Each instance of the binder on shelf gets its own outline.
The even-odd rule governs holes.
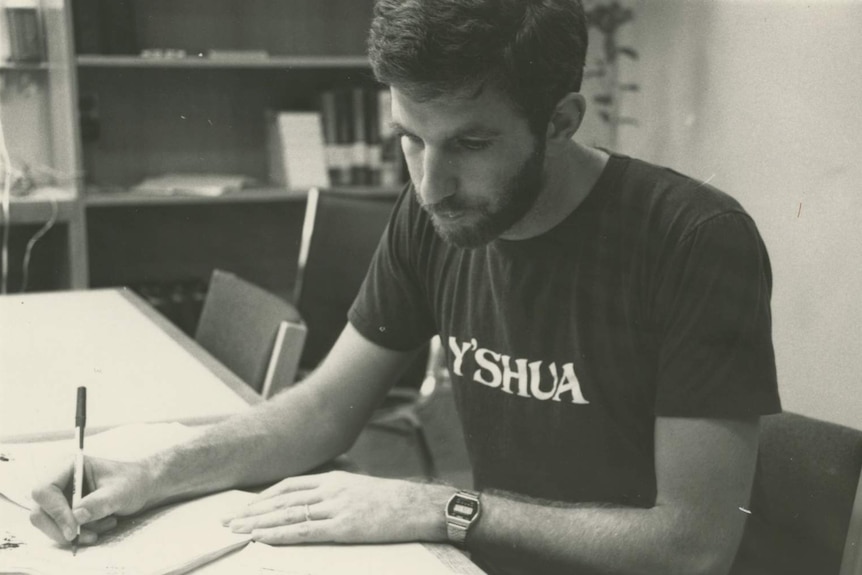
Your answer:
[[[272,183],[280,185],[290,190],[303,191],[313,187],[330,187],[330,175],[327,171],[326,147],[320,112],[281,112],[267,111],[267,118],[269,166],[269,176]]]
[[[326,160],[330,181],[333,186],[340,186],[349,185],[350,165],[350,151],[347,146],[348,136],[346,128],[346,120],[344,116],[343,99],[337,90],[326,90],[321,93],[321,112],[323,119]]]
[[[0,5],[3,9],[1,17],[5,20],[5,28],[2,41],[6,47],[0,49],[0,51],[5,51],[5,60],[16,62],[39,62],[45,60],[45,47],[41,16],[36,0],[4,0]]]
[[[368,134],[366,118],[366,90],[360,87],[354,87],[350,93],[350,109],[352,126],[351,157],[351,168],[350,181],[351,185],[370,185],[370,172],[368,152]]]
[[[398,187],[405,181],[405,173],[400,142],[391,127],[391,97],[388,89],[361,87],[357,86],[352,88],[324,90],[321,94],[321,112],[323,120],[327,166],[332,186],[355,186]]]
[[[11,54],[11,49],[7,27],[7,18],[6,18],[3,6],[3,0],[0,0],[0,65],[8,61]]]
[[[389,89],[382,89],[377,92],[378,123],[380,135],[380,185],[387,187],[393,187],[401,185],[405,180],[401,148],[399,139],[392,129],[391,102],[391,95]]]
[[[136,32],[135,6],[133,0],[74,0],[71,6],[76,50],[78,54],[94,54],[131,55],[139,53]]]
[[[365,90],[366,124],[367,150],[368,172],[368,184],[372,186],[381,186],[381,137],[377,89]]]

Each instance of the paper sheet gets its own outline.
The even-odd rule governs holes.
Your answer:
[[[18,572],[45,575],[60,573],[74,575],[96,574],[121,575],[178,575],[240,547],[248,543],[248,534],[235,534],[221,524],[221,519],[249,501],[254,494],[238,491],[227,491],[191,501],[153,510],[131,518],[123,518],[115,530],[101,539],[98,545],[80,548],[76,556],[72,555],[70,547],[56,544],[30,525],[27,511],[7,504],[2,508],[0,536],[0,572]]]
[[[53,471],[66,464],[71,465],[71,459],[76,449],[74,440],[35,443],[13,444],[0,444],[0,494],[21,506],[30,509],[36,507],[30,496],[32,489]],[[122,426],[105,432],[86,437],[86,455],[122,461],[138,461],[158,451],[192,438],[200,433],[203,428],[194,428],[176,423],[159,424],[134,424]]]

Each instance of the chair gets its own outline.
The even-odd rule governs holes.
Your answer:
[[[392,211],[396,198],[390,194],[374,194],[311,189],[308,196],[298,260],[298,270],[293,300],[308,327],[308,333],[300,364],[301,369],[310,371],[326,356],[346,324],[347,313],[360,288]],[[433,378],[429,378],[429,346],[420,351],[372,418],[371,425],[414,434],[421,450],[425,474],[431,478],[437,475],[421,423],[414,409],[433,392]]]
[[[195,334],[195,341],[266,399],[294,382],[307,330],[298,311],[292,304],[226,271],[214,270]]]
[[[759,456],[748,521],[733,574],[818,575],[849,575],[862,573],[862,441],[862,431],[792,413],[784,413],[762,418]]]

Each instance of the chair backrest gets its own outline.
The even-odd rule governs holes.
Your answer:
[[[267,397],[275,391],[293,383],[305,336],[306,329],[299,313],[293,305],[269,292],[226,271],[214,270],[195,335],[196,341],[213,356],[259,393]]]
[[[392,210],[395,198],[390,195],[372,195],[312,189],[309,193],[298,261],[298,270],[293,299],[309,329],[301,365],[310,368],[316,366],[331,348],[346,323],[346,315],[361,285]]]
[[[305,369],[313,369],[328,353],[346,324],[347,313],[361,286],[397,199],[393,194],[375,194],[312,189],[309,193],[298,260],[298,270],[293,300],[308,327],[308,333],[300,365]],[[417,387],[421,385],[427,360],[427,349],[414,360],[397,385],[404,387]]]
[[[862,485],[862,431],[792,413],[783,413],[762,418],[760,448],[749,517],[734,574],[750,573],[784,575],[846,575],[862,572],[862,494],[857,495]]]

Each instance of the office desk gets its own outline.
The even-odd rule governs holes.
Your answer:
[[[213,422],[261,400],[252,390],[193,341],[132,292],[125,289],[98,290],[0,296],[0,441],[10,442],[66,438],[73,435],[76,392],[77,386],[86,385],[88,389],[88,433],[128,423],[174,421],[189,424]]]

